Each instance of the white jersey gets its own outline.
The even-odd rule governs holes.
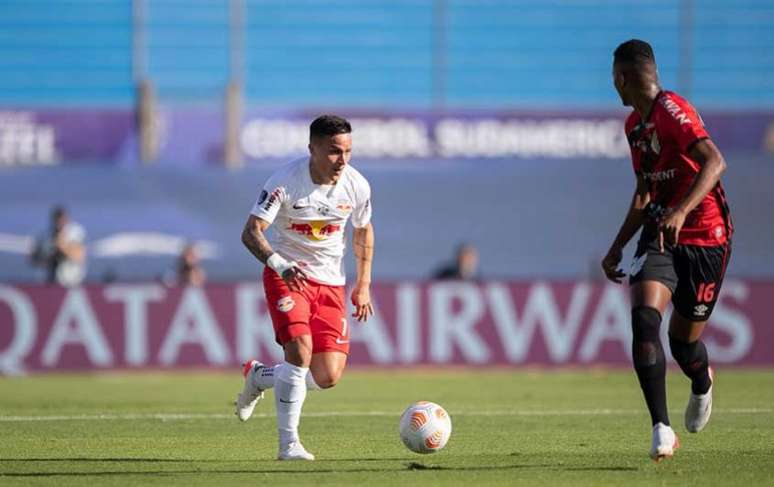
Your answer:
[[[55,242],[50,230],[48,230],[39,237],[37,245],[40,253],[45,257],[47,266],[53,274],[55,281],[62,286],[69,287],[78,285],[84,280],[86,270],[85,263],[72,260],[57,252]],[[64,225],[60,231],[63,240],[67,243],[75,243],[84,244],[86,235],[83,227],[79,224],[75,222],[69,221]]]
[[[313,281],[324,284],[340,286],[345,284],[343,257],[345,249],[345,229],[347,221],[351,216],[354,227],[361,228],[369,224],[371,217],[370,186],[366,179],[350,165],[346,165],[336,185],[319,185],[312,182],[309,158],[292,161],[274,173],[266,183],[251,212],[255,216],[272,224],[273,234],[270,241],[274,250],[285,259],[296,262]]]

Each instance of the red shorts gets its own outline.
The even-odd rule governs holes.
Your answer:
[[[349,329],[346,318],[345,291],[344,286],[333,286],[307,281],[307,288],[300,292],[291,291],[281,277],[272,269],[264,267],[263,280],[267,303],[274,327],[277,342],[282,345],[294,338],[306,334],[311,335],[313,344],[313,353],[335,351],[349,353]]]

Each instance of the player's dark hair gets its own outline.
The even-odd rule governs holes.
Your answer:
[[[339,116],[326,114],[318,117],[310,124],[310,138],[319,137],[328,137],[341,134],[347,134],[353,132],[350,123],[345,119]]]
[[[652,48],[650,44],[644,41],[637,39],[631,39],[619,45],[614,52],[614,62],[635,66],[642,66],[648,64],[655,65],[655,56]]]
[[[55,205],[51,210],[51,217],[55,219],[61,218],[63,216],[67,214],[67,212],[66,208],[62,205]]]

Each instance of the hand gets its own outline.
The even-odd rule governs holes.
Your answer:
[[[357,283],[352,291],[351,300],[355,308],[355,312],[351,315],[361,322],[365,322],[374,313],[372,304],[371,304],[369,284],[367,283]]]
[[[296,292],[302,292],[307,286],[306,282],[308,278],[304,271],[297,265],[293,265],[292,267],[284,271],[282,275],[282,278],[290,290]]]
[[[686,219],[686,214],[680,210],[668,209],[661,221],[659,227],[659,248],[662,253],[664,252],[664,245],[665,243],[670,246],[676,245],[678,241],[679,233]]]
[[[610,249],[607,254],[601,262],[602,268],[607,278],[611,281],[620,284],[626,275],[619,267],[619,264],[622,259],[623,252],[621,247],[614,244]]]

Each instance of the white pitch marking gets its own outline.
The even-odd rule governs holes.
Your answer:
[[[189,420],[234,419],[234,414],[216,413],[127,413],[125,414],[67,415],[14,415],[0,416],[0,422],[68,421],[139,420],[157,420],[164,421]],[[638,409],[591,409],[587,410],[512,410],[490,411],[461,411],[453,412],[453,416],[595,416],[644,414],[644,410]],[[400,411],[368,411],[362,412],[354,411],[318,412],[303,413],[306,418],[324,417],[381,417],[400,416]],[[715,414],[769,414],[774,413],[774,409],[761,408],[716,409]],[[259,418],[274,418],[274,413],[258,413],[251,416]]]

